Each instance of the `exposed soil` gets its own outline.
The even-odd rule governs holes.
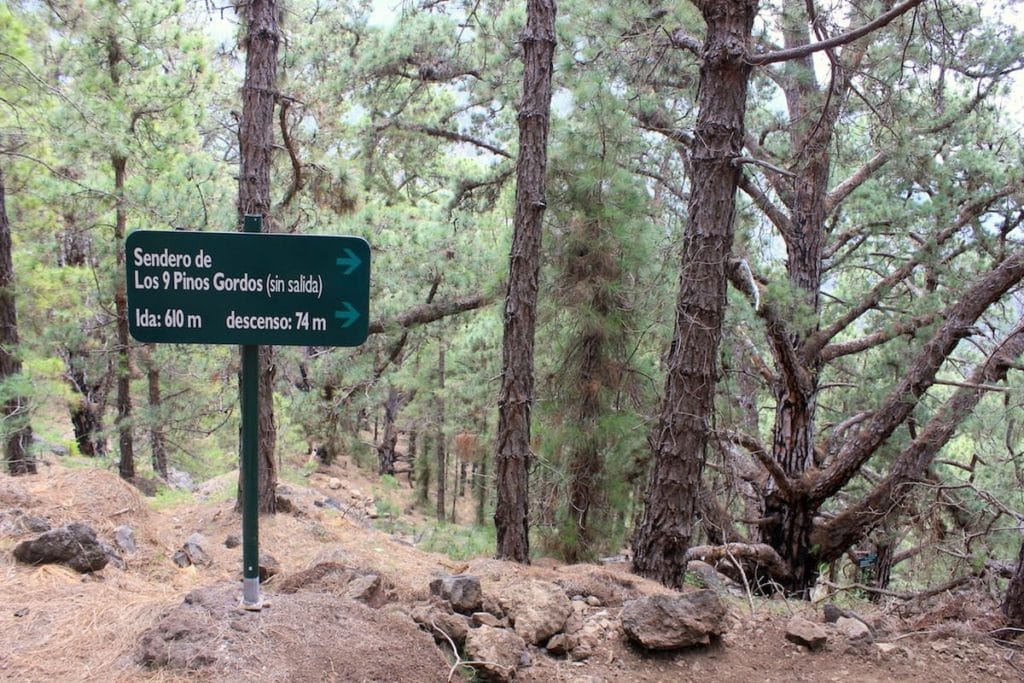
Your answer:
[[[852,642],[829,626],[829,644],[815,653],[785,640],[786,622],[796,613],[821,624],[821,606],[727,594],[729,628],[719,643],[666,655],[642,652],[627,642],[616,619],[622,599],[666,590],[629,574],[626,566],[563,565],[545,560],[528,567],[483,558],[463,563],[415,548],[406,538],[394,538],[374,528],[367,517],[367,496],[376,482],[349,464],[309,476],[308,486],[286,485],[293,511],[261,521],[261,549],[275,557],[282,571],[263,588],[271,606],[258,613],[238,608],[240,548],[226,548],[225,537],[239,533],[240,521],[230,499],[232,474],[202,487],[209,500],[153,511],[137,491],[108,471],[67,468],[51,462],[38,476],[16,478],[0,474],[0,511],[15,509],[47,519],[53,527],[76,521],[88,523],[109,544],[118,525],[132,526],[138,547],[123,569],[110,565],[95,574],[80,574],[63,566],[24,566],[12,559],[13,546],[33,533],[7,530],[0,538],[0,679],[24,681],[232,680],[317,681],[428,681],[469,680],[473,677],[405,616],[409,606],[428,597],[428,584],[433,577],[463,572],[479,575],[485,594],[500,584],[513,587],[527,577],[552,581],[599,598],[590,613],[609,622],[601,646],[593,656],[579,662],[531,647],[516,680],[534,683],[566,682],[659,681],[1024,681],[1024,655],[993,640],[988,634],[998,623],[994,604],[986,595],[940,595],[925,604],[883,608],[865,602],[852,605],[878,632],[873,641]],[[315,586],[284,594],[274,587],[325,561],[378,573],[389,587],[387,604],[375,609]],[[180,635],[173,644],[176,654],[144,666],[145,639],[153,627],[170,614],[184,615]],[[170,558],[194,531],[204,535],[212,566],[177,568]],[[340,503],[341,510],[321,505],[327,496]]]

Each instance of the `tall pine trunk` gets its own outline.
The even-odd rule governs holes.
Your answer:
[[[18,355],[19,334],[18,335],[11,232],[6,210],[6,191],[3,171],[0,167],[0,383],[16,378],[21,372],[21,361]],[[35,474],[37,470],[35,462],[29,451],[32,440],[32,429],[28,416],[28,400],[10,386],[3,391],[6,396],[2,408],[6,431],[5,453],[9,474],[14,475]]]
[[[262,216],[264,233],[271,230],[270,178],[273,141],[273,115],[277,92],[276,85],[277,56],[281,35],[278,22],[281,11],[277,0],[253,0],[239,7],[246,23],[245,49],[246,55],[245,77],[242,89],[243,105],[239,131],[240,159],[238,217],[240,227],[246,215]],[[274,421],[273,398],[275,374],[274,351],[273,346],[260,346],[258,365],[259,403],[258,408],[259,422],[258,455],[259,468],[258,489],[259,511],[273,514],[276,510],[277,465],[275,456],[276,428]],[[241,495],[241,475],[238,488]]]
[[[119,463],[119,475],[127,481],[135,477],[134,442],[132,419],[132,403],[130,390],[131,378],[131,353],[128,324],[126,289],[126,283],[122,277],[117,277],[115,291],[115,305],[117,344],[116,381],[117,426],[120,456]],[[126,228],[126,212],[124,194],[126,175],[126,157],[116,155],[111,157],[111,162],[114,173],[114,185],[116,198],[115,221],[116,273],[124,273],[124,244]]]
[[[529,561],[528,506],[528,478],[531,459],[530,432],[534,382],[533,361],[543,216],[545,209],[545,183],[551,96],[552,62],[554,52],[556,7],[554,0],[527,0],[527,24],[522,36],[524,52],[523,96],[519,114],[519,144],[513,237],[504,315],[502,379],[498,402],[499,413],[494,464],[497,488],[497,499],[494,517],[497,535],[497,557],[524,563]]]
[[[758,4],[756,0],[698,1],[708,29],[703,47],[698,96],[699,109],[690,159],[691,191],[688,210],[689,220],[683,235],[680,283],[674,332],[668,358],[666,382],[657,429],[652,438],[652,460],[650,476],[644,499],[644,514],[633,541],[634,571],[671,587],[682,588],[685,569],[684,556],[690,545],[707,446],[717,374],[717,359],[725,306],[725,269],[733,239],[736,192],[741,171],[732,161],[743,154],[747,89],[751,70],[746,58],[751,31]]]
[[[438,369],[438,395],[435,400],[436,416],[435,434],[436,442],[436,517],[438,521],[445,521],[446,484],[447,468],[446,445],[444,433],[445,410],[443,392],[445,385],[445,347],[443,341],[439,341]]]

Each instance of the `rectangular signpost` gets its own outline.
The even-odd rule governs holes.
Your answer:
[[[368,336],[370,256],[369,244],[361,238],[342,236],[309,236],[260,233],[262,217],[246,215],[242,234],[171,231],[135,231],[126,239],[126,268],[129,328],[133,337],[142,342],[241,344],[242,368],[240,382],[242,431],[241,436],[243,571],[243,608],[259,610],[263,604],[259,596],[258,527],[258,345],[360,346]]]

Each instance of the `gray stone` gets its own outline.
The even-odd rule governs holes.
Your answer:
[[[18,561],[29,564],[60,563],[82,573],[97,571],[106,566],[109,561],[109,557],[98,539],[94,530],[87,525],[80,523],[73,523],[63,527],[45,532],[36,538],[21,542],[14,548],[13,555]]]
[[[196,487],[193,479],[189,473],[172,468],[168,468],[167,483],[172,488],[185,490],[190,492],[194,491]]]
[[[387,590],[380,576],[372,573],[368,573],[358,576],[350,581],[345,592],[345,596],[376,608],[382,607],[388,600]]]
[[[566,655],[576,647],[577,643],[577,637],[563,633],[559,633],[550,638],[546,646],[547,651],[552,654],[558,656],[562,656]]]
[[[485,625],[497,628],[508,626],[494,615],[487,612],[476,612],[471,615],[471,621],[474,626],[481,626]]]
[[[467,574],[458,574],[435,579],[430,583],[430,593],[450,603],[454,611],[465,614],[470,614],[481,610],[483,597],[479,577]]]
[[[725,589],[733,583],[729,578],[707,563],[700,560],[693,560],[687,563],[687,578],[694,577],[700,586],[717,590]]]
[[[671,650],[710,643],[711,639],[719,637],[725,630],[726,608],[714,590],[706,589],[677,595],[656,595],[629,601],[623,606],[621,617],[623,629],[631,640],[648,649],[655,650]]]
[[[465,616],[448,611],[446,607],[441,607],[439,603],[422,603],[414,607],[410,615],[415,622],[424,630],[431,634],[438,643],[445,644],[450,639],[459,648],[463,647],[470,629],[468,620]]]
[[[173,554],[171,559],[174,564],[180,568],[185,568],[192,565],[192,561],[188,554],[183,550],[178,550]]]
[[[207,567],[212,566],[213,561],[205,549],[209,544],[202,534],[196,532],[191,534],[184,544],[182,550],[189,556],[190,564]]]
[[[100,545],[107,556],[109,563],[121,570],[127,569],[127,564],[116,548],[101,541]]]
[[[836,622],[836,627],[837,631],[851,641],[856,641],[869,639],[871,634],[869,627],[858,619],[845,617],[839,617]]]
[[[785,636],[787,640],[794,643],[808,648],[811,650],[816,650],[824,647],[827,641],[827,632],[819,625],[804,618],[795,616],[791,618],[787,624]]]
[[[126,554],[133,554],[137,549],[135,541],[134,532],[132,528],[126,525],[118,526],[114,531],[114,540],[116,547]]]
[[[553,635],[563,630],[569,616],[573,611],[571,602],[566,595],[564,589],[553,583],[542,581],[526,581],[504,589],[497,597],[503,611],[509,618],[514,627],[516,633],[528,643],[534,645],[542,645]]]
[[[507,629],[498,629],[486,626],[468,631],[464,647],[467,658],[478,663],[474,665],[480,678],[486,681],[503,683],[513,680],[526,648],[526,643],[519,635]]]
[[[281,569],[280,563],[273,556],[268,553],[260,552],[258,558],[259,583],[263,583],[280,573]]]
[[[823,608],[823,615],[826,623],[836,623],[840,617],[844,617],[844,610],[843,610],[832,603],[826,603]]]

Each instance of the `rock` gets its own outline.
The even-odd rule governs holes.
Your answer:
[[[542,645],[553,635],[563,630],[569,615],[573,612],[571,603],[562,587],[553,583],[542,581],[526,581],[507,588],[497,596],[500,606],[513,625],[516,633],[528,643],[534,645]]]
[[[337,490],[342,487],[342,483],[339,479],[335,477],[331,477],[327,483],[327,487],[332,490]]]
[[[468,631],[464,647],[466,656],[471,660],[479,663],[474,665],[478,674],[483,680],[500,683],[512,681],[526,648],[526,642],[516,633],[507,629],[497,629],[485,625]]]
[[[550,638],[546,646],[549,653],[558,656],[565,656],[577,646],[577,637],[563,633],[559,633]]]
[[[726,576],[709,564],[700,560],[693,560],[687,563],[687,578],[694,577],[699,586],[716,590],[722,590],[734,583]]]
[[[273,577],[279,574],[281,569],[280,564],[273,556],[268,553],[260,552],[258,559],[259,565],[258,569],[259,575],[259,582],[264,583]]]
[[[225,539],[224,544],[226,548],[233,549],[239,547],[241,544],[241,537],[237,534],[229,534]]]
[[[574,661],[582,661],[595,655],[608,638],[607,633],[612,626],[604,619],[596,615],[584,623],[582,627],[573,634],[574,643],[570,655]]]
[[[278,495],[275,496],[275,502],[276,512],[286,514],[294,514],[297,510],[296,505],[290,497],[286,494],[281,494],[279,486]]]
[[[431,634],[439,644],[445,644],[449,638],[458,647],[463,647],[470,629],[468,620],[465,616],[448,611],[446,606],[442,607],[439,603],[421,603],[414,607],[410,616],[421,628]]]
[[[712,637],[718,638],[725,630],[726,608],[716,593],[711,588],[678,595],[658,595],[641,598],[627,602],[622,609],[621,618],[623,629],[631,640],[648,649],[657,650],[673,650],[700,644],[708,645]]]
[[[601,607],[602,603],[601,599],[596,596],[591,595],[586,597],[585,600],[586,605],[593,607]]]
[[[127,569],[127,564],[116,548],[101,541],[100,546],[107,555],[109,563],[122,570]]]
[[[796,644],[807,647],[811,650],[816,650],[821,648],[827,643],[827,633],[821,626],[801,617],[792,617],[787,624],[785,636],[787,640]]]
[[[14,549],[13,553],[16,560],[29,564],[62,563],[81,573],[97,571],[106,566],[109,561],[109,557],[98,539],[94,530],[87,525],[80,523],[73,523],[66,526],[45,532],[36,538],[20,542]]]
[[[874,645],[880,653],[887,655],[900,650],[900,646],[895,643],[891,643],[879,642]]]
[[[870,630],[867,625],[857,619],[845,617],[840,617],[836,622],[836,627],[837,631],[848,639],[852,641],[862,640],[870,638]]]
[[[0,512],[0,532],[14,534],[18,534],[27,532],[34,533],[42,533],[51,530],[51,525],[45,518],[34,515],[29,515],[18,509],[12,509]]]
[[[174,564],[180,568],[185,568],[192,565],[192,561],[188,554],[183,550],[178,550],[173,554],[171,559]]]
[[[836,623],[838,619],[844,616],[844,610],[843,610],[832,603],[827,603],[823,608],[823,615],[826,623]]]
[[[377,574],[369,573],[354,578],[348,585],[345,596],[376,608],[383,606],[388,600],[387,592],[381,577]]]
[[[188,537],[183,546],[182,549],[189,558],[190,564],[200,566],[207,567],[212,566],[213,561],[205,549],[209,543],[201,533],[195,532]]]
[[[477,627],[485,625],[495,628],[500,628],[506,626],[502,621],[493,615],[487,612],[476,612],[471,615],[472,624]]]
[[[194,491],[196,487],[193,479],[189,473],[169,468],[166,480],[168,485],[172,488],[185,490],[190,492]]]
[[[116,547],[126,554],[133,554],[137,549],[135,541],[134,530],[130,527],[126,525],[118,526],[114,531],[114,541]]]
[[[451,604],[453,610],[460,613],[469,614],[480,611],[483,597],[479,577],[467,574],[458,574],[432,580],[430,584],[431,595],[435,595]]]
[[[338,511],[342,511],[342,506],[340,502],[333,498],[329,497],[325,497],[322,499],[314,499],[314,505],[318,507],[324,507],[333,509]]]

